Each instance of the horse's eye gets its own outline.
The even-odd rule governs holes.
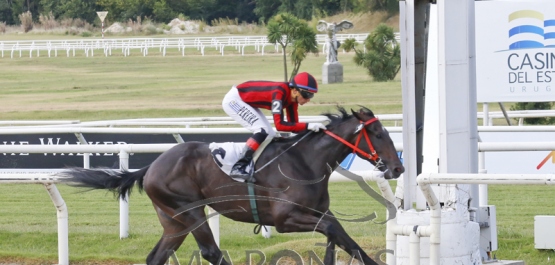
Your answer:
[[[382,137],[382,134],[378,134],[375,136],[379,139],[383,138]]]

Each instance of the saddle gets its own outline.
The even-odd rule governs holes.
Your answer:
[[[225,174],[229,176],[232,168],[235,163],[240,159],[245,145],[244,143],[228,142],[218,143],[214,142],[209,144],[209,148],[211,152],[213,159],[215,163]],[[268,144],[274,140],[278,140],[281,138],[270,138],[268,137],[260,146],[254,154],[253,160],[247,168],[247,172],[252,172],[258,158]],[[236,181],[243,182],[246,180],[239,178],[231,178]]]

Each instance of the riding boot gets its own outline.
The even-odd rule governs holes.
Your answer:
[[[247,168],[250,164],[253,158],[254,150],[247,146],[246,145],[243,157],[236,162],[232,168],[230,173],[230,177],[235,178],[240,178],[248,181],[251,176],[250,172],[247,172]],[[254,178],[253,177],[252,182],[254,182]]]

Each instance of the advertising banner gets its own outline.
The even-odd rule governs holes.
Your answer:
[[[46,153],[42,154],[24,153],[0,153],[0,169],[13,169],[17,168],[36,169],[53,169],[69,167],[83,167],[83,153]],[[89,145],[107,145],[130,144],[158,144],[177,143],[172,134],[82,134]],[[61,145],[76,145],[80,144],[74,134],[65,134],[34,134],[12,135],[0,135],[0,145],[48,145],[52,146]],[[219,142],[243,142],[252,134],[198,134],[196,135],[188,134],[181,137],[186,141]],[[90,153],[90,167],[98,167],[119,168],[119,158],[118,154],[110,153]],[[134,169],[140,168],[150,164],[161,154],[157,153],[141,153],[135,154],[131,153],[129,161],[129,168]]]
[[[478,102],[536,102],[555,101],[555,1],[477,1],[475,6],[476,26],[476,52],[477,98]]]

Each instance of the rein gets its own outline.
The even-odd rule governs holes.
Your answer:
[[[357,127],[357,131],[354,133],[359,132],[357,139],[354,145],[348,142],[339,136],[333,133],[326,129],[324,132],[335,139],[353,149],[353,153],[357,152],[362,156],[372,160],[377,161],[379,157],[372,144],[370,140],[367,132],[363,128],[372,123],[379,120],[375,117],[365,122],[361,121],[359,126]],[[371,155],[362,150],[358,147],[363,135],[370,149]]]
[[[287,152],[287,151],[295,146],[301,141],[313,132],[311,131],[310,131],[307,133],[294,143],[285,150],[276,156],[264,165],[254,172],[255,173],[257,173],[270,164],[274,161],[280,156]]]
[[[335,139],[353,149],[353,153],[357,152],[363,156],[374,161],[378,161],[379,157],[372,144],[369,137],[367,131],[363,129],[370,124],[379,120],[375,117],[365,122],[360,122],[355,133],[359,133],[356,141],[354,145],[348,142],[339,136],[329,131],[330,130],[325,130],[324,132]],[[258,212],[257,206],[256,202],[254,198],[255,196],[253,184],[251,181],[247,181],[248,189],[248,193],[251,198],[250,203],[252,213],[254,221],[258,224],[254,229],[254,233],[257,234],[259,233],[262,226]],[[310,131],[286,149],[264,165],[254,172],[253,175],[261,170],[270,164],[290,149],[295,146],[306,137],[312,133],[312,131]],[[363,135],[370,149],[371,154],[366,153],[358,147]]]

